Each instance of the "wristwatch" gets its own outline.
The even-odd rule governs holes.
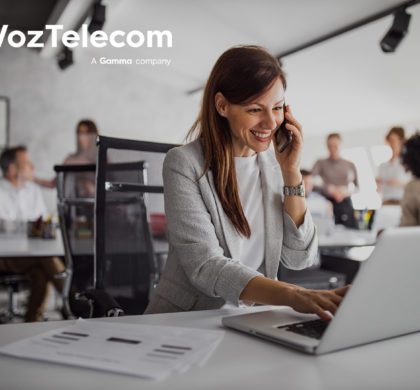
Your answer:
[[[289,186],[284,186],[283,188],[283,192],[285,196],[298,196],[305,197],[305,188],[303,182],[300,182],[302,183],[298,186],[293,186],[295,187]]]

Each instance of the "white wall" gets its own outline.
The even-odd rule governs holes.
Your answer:
[[[28,147],[36,167],[36,174],[41,177],[49,178],[53,177],[53,165],[60,164],[67,155],[75,151],[75,127],[80,118],[92,118],[98,125],[101,134],[111,136],[160,142],[181,143],[187,131],[193,122],[198,111],[198,100],[186,95],[184,91],[177,90],[133,72],[130,67],[118,66],[94,66],[85,61],[78,61],[75,57],[75,65],[61,72],[54,60],[41,58],[37,52],[25,48],[17,49],[6,46],[0,48],[0,95],[10,97],[10,137],[11,145],[24,144]],[[44,191],[49,208],[53,210],[55,206],[55,190]]]
[[[107,66],[94,66],[84,58],[78,58],[76,52],[74,65],[64,71],[59,70],[54,60],[41,58],[37,52],[26,49],[14,49],[6,45],[0,48],[0,95],[8,96],[11,101],[11,145],[24,143],[29,149],[36,166],[36,174],[41,177],[49,178],[53,176],[53,165],[61,163],[65,157],[75,149],[75,124],[83,117],[95,119],[102,134],[112,136],[161,142],[180,143],[197,115],[200,95],[188,96],[184,90],[174,88],[159,82],[159,70],[154,71],[157,77],[150,77],[151,68],[146,72],[140,72],[134,67],[121,65]],[[409,134],[420,128],[420,121],[389,123],[389,127],[377,126],[351,132],[343,123],[343,128],[325,128],[325,133],[315,135],[312,128],[313,124],[301,119],[299,107],[304,103],[297,96],[292,100],[297,108],[293,111],[301,122],[306,133],[302,167],[311,168],[316,159],[326,156],[325,134],[334,131],[342,132],[345,147],[377,145],[383,143],[383,136],[392,125],[403,124]],[[53,210],[55,206],[55,191],[44,190],[49,209]],[[290,85],[296,86],[299,79]],[[288,75],[293,76],[292,67]],[[326,127],[333,124],[327,121]]]

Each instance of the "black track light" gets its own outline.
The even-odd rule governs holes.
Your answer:
[[[72,50],[67,47],[64,47],[62,51],[59,54],[57,58],[58,62],[58,65],[61,70],[64,70],[73,64],[73,55]]]
[[[382,51],[386,53],[394,52],[404,37],[407,33],[411,15],[407,13],[405,9],[397,11],[394,15],[394,20],[392,25],[381,41],[380,44]]]
[[[102,29],[105,22],[105,16],[106,8],[103,4],[102,6],[99,0],[98,2],[94,4],[93,8],[92,17],[90,22],[88,26],[88,30],[91,35],[94,32]]]

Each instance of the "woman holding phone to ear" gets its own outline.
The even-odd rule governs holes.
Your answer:
[[[331,318],[327,311],[334,313],[348,288],[329,290],[309,290],[276,280],[279,262],[291,269],[303,269],[313,264],[317,254],[317,238],[315,228],[306,206],[300,166],[303,138],[302,127],[294,117],[288,105],[284,113],[285,76],[277,59],[259,46],[242,46],[227,50],[217,61],[206,84],[200,113],[188,135],[195,141],[169,151],[164,162],[163,173],[169,246],[169,254],[164,272],[145,313],[153,313],[213,309],[219,308],[228,302],[238,305],[243,302],[273,305],[288,305],[300,312],[313,313],[326,320]],[[276,131],[283,131],[284,137],[277,137],[280,144],[276,143]]]

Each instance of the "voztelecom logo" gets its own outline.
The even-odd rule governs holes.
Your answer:
[[[68,48],[74,48],[80,46],[84,48],[92,46],[98,48],[103,48],[109,45],[116,48],[122,48],[128,46],[134,48],[138,48],[144,45],[149,48],[156,47],[161,48],[163,47],[172,48],[172,33],[167,30],[162,31],[156,30],[149,30],[144,33],[137,30],[132,30],[127,33],[121,30],[116,30],[108,34],[100,30],[96,31],[91,34],[88,31],[88,26],[83,23],[80,34],[73,30],[64,31],[59,39],[59,31],[63,30],[63,25],[46,25],[44,30],[29,30],[26,34],[19,30],[15,30],[8,32],[8,25],[3,25],[0,32],[0,47],[2,46],[7,34],[7,41],[10,46],[17,48],[25,46],[29,48],[43,48],[45,44],[42,39],[44,35],[45,31],[50,32],[51,41],[51,46],[54,48],[61,44]]]

